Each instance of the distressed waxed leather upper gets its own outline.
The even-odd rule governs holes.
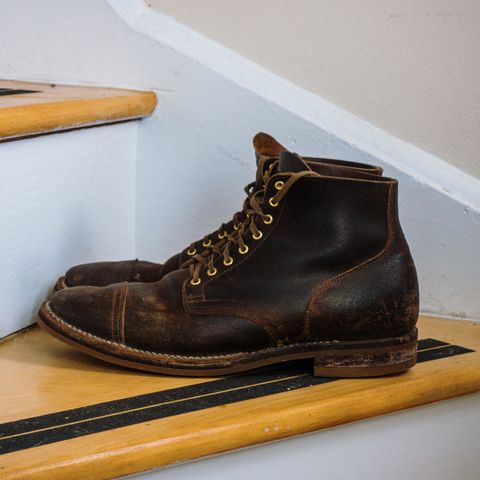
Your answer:
[[[280,180],[287,182],[291,172],[309,167],[294,155],[286,153],[281,156],[279,172],[271,178],[262,197],[262,209],[274,218],[270,225],[258,223],[264,236],[256,242],[247,231],[243,234],[249,247],[248,254],[232,253],[234,264],[227,268],[219,255],[214,264],[219,273],[210,278],[202,268],[200,285],[192,285],[189,268],[172,271],[156,282],[148,284],[136,283],[114,285],[106,288],[77,287],[58,292],[51,298],[51,308],[66,321],[94,335],[146,350],[182,355],[215,355],[255,350],[287,344],[325,340],[377,339],[404,334],[412,330],[418,317],[418,287],[415,268],[398,220],[397,181],[342,168],[335,171],[328,165],[322,173],[299,178],[286,193],[276,208],[268,202],[275,193],[275,183]],[[91,299],[82,303],[79,299],[85,295]]]

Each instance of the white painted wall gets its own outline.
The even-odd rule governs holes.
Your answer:
[[[439,480],[478,480],[480,468],[478,445],[480,441],[480,393],[458,398],[317,432],[259,446],[240,450],[130,477],[145,480],[264,480],[384,480],[434,479]]]
[[[250,139],[259,130],[269,131],[294,150],[310,155],[329,156],[382,164],[388,174],[400,178],[401,216],[420,274],[423,311],[480,319],[480,303],[478,297],[480,249],[480,182],[435,156],[399,140],[317,96],[299,88],[176,22],[146,7],[141,0],[45,0],[38,2],[32,0],[0,1],[0,45],[0,76],[6,78],[131,87],[156,90],[160,104],[152,117],[140,123],[138,130],[136,197],[136,254],[144,259],[161,260],[215,228],[242,205],[242,186],[252,179],[254,168]]]
[[[135,194],[136,122],[81,130],[0,144],[0,263],[2,272],[0,284],[0,337],[29,325],[56,278],[73,264],[106,258],[131,258],[134,254],[134,214]]]
[[[433,153],[472,174],[480,177],[480,7],[477,0],[318,0],[245,0],[241,2],[214,0],[199,2],[188,0],[144,0],[155,9],[173,16],[178,20],[289,81],[324,98],[394,135]]]

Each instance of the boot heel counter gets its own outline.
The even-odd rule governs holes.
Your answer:
[[[320,286],[310,301],[306,322],[306,333],[313,340],[324,338],[332,339],[365,338],[381,338],[406,334],[414,328],[418,317],[419,305],[418,285],[415,267],[411,256],[408,252],[391,252],[381,256],[349,272],[343,274]]]
[[[416,270],[411,253],[398,220],[396,185],[390,195],[388,223],[389,239],[383,251],[373,258],[325,282],[314,291],[306,315],[305,334],[313,340],[321,338],[339,339],[356,338],[380,338],[406,334],[414,329],[419,314],[419,290]]]

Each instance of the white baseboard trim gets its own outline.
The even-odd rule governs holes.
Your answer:
[[[52,134],[0,144],[0,163],[2,170],[0,177],[0,220],[2,227],[0,234],[0,262],[2,269],[0,288],[0,338],[31,324],[40,305],[46,298],[56,279],[74,264],[105,259],[132,258],[134,254],[135,149],[137,130],[137,122],[119,124]]]

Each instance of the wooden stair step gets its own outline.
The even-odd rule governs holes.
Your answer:
[[[9,80],[0,80],[0,141],[15,138],[102,124],[141,118],[152,113],[156,105],[156,96],[153,92],[106,88],[71,86],[13,81]]]
[[[0,342],[0,366],[2,373],[2,408],[0,412],[0,466],[2,479],[54,479],[75,478],[106,479],[139,472],[171,464],[351,422],[478,391],[480,387],[480,327],[473,322],[422,317],[419,322],[419,364],[405,374],[373,379],[347,379],[315,378],[310,375],[311,363],[295,362],[253,373],[221,378],[191,378],[164,376],[129,370],[95,360],[61,343],[34,326]]]

